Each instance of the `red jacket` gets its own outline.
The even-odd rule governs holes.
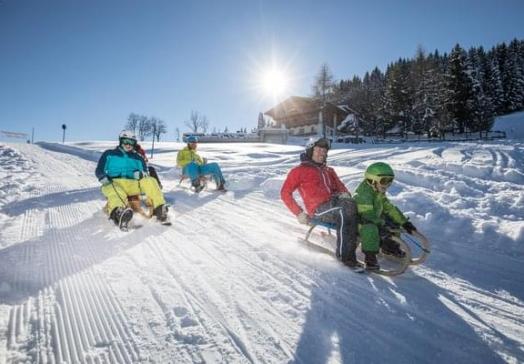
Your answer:
[[[281,189],[281,198],[287,207],[297,216],[302,210],[293,197],[293,192],[298,189],[299,193],[303,200],[308,215],[312,216],[319,205],[330,200],[332,195],[349,191],[340,180],[333,169],[324,165],[319,165],[309,161],[304,161],[298,166],[292,169],[289,173]]]

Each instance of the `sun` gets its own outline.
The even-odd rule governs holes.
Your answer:
[[[289,84],[289,77],[281,70],[277,68],[273,67],[261,72],[259,84],[262,90],[265,94],[273,97],[282,95],[288,90]]]

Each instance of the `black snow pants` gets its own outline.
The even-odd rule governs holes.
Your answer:
[[[337,243],[336,256],[342,261],[356,261],[356,254],[358,230],[357,206],[354,200],[350,198],[340,198],[337,196],[333,196],[330,201],[320,205],[315,212],[315,218],[324,222],[336,224],[336,229]]]

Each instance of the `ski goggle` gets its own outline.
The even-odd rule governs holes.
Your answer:
[[[132,139],[126,138],[122,138],[121,140],[121,144],[124,145],[129,145],[134,146],[136,143],[136,141]]]
[[[391,184],[393,182],[394,178],[395,177],[386,176],[388,177],[381,177],[378,181],[379,184],[383,186],[387,186]]]

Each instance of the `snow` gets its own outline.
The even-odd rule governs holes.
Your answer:
[[[105,202],[93,173],[101,151],[114,146],[113,142],[87,141],[67,144],[0,144],[0,363],[143,363],[277,363],[376,362],[473,363],[524,362],[524,207],[524,144],[518,141],[424,144],[335,146],[328,160],[352,192],[361,180],[365,167],[374,161],[388,161],[398,175],[389,196],[432,241],[432,252],[425,264],[393,278],[353,273],[328,256],[304,248],[298,241],[306,232],[279,199],[279,190],[289,169],[296,165],[301,147],[266,144],[199,144],[201,155],[220,164],[228,181],[229,194],[213,193],[213,186],[195,196],[184,182],[179,186],[179,171],[173,167],[181,144],[160,142],[152,161],[160,173],[173,224],[172,228],[136,218],[143,227],[126,233],[117,230],[102,212]]]
[[[496,130],[505,131],[508,139],[524,139],[524,112],[517,112],[505,116],[499,117],[496,119],[492,130]]]

